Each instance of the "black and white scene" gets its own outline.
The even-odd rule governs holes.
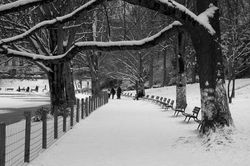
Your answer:
[[[245,0],[0,0],[0,166],[249,166],[250,162],[250,18],[250,0]]]

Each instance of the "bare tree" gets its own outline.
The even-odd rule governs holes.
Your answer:
[[[19,40],[23,40],[23,38],[28,36],[35,31],[43,27],[54,25],[60,23],[59,25],[77,17],[81,12],[95,8],[99,4],[103,2],[102,0],[92,0],[85,4],[79,9],[75,9],[73,13],[44,22],[30,29],[22,35],[18,35],[10,39],[2,39],[0,42],[0,52],[12,56],[19,56],[42,61],[52,61],[54,62],[67,61],[71,59],[81,50],[100,50],[105,51],[128,50],[139,50],[143,48],[149,48],[163,41],[168,36],[177,30],[184,29],[190,34],[197,57],[197,61],[199,65],[200,91],[201,91],[202,122],[201,133],[209,133],[210,130],[215,130],[219,127],[230,126],[233,122],[228,105],[225,87],[224,86],[224,73],[222,59],[222,54],[220,44],[219,12],[217,6],[217,0],[211,0],[197,1],[197,8],[198,16],[182,5],[172,0],[165,1],[149,0],[123,0],[129,3],[145,7],[154,10],[171,17],[178,21],[170,25],[154,35],[145,39],[135,41],[113,42],[80,42],[76,43],[62,54],[55,56],[45,56],[40,54],[28,53],[24,51],[17,51],[5,46],[10,43]]]
[[[250,10],[250,6],[243,4],[247,4],[242,0],[234,0],[230,1],[222,1],[220,5],[223,6],[224,11],[222,17],[222,29],[223,33],[222,38],[222,48],[223,52],[226,62],[227,71],[228,85],[228,93],[229,103],[232,103],[232,98],[235,97],[235,80],[237,76],[243,75],[249,69],[250,63],[250,30],[249,32],[250,24],[250,20],[247,14]]]

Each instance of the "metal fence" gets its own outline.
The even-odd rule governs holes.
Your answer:
[[[54,114],[54,118],[48,119],[46,114],[44,111],[42,117],[42,121],[36,122],[32,122],[31,117],[31,112],[24,112],[25,120],[9,125],[8,126],[4,123],[0,123],[0,166],[22,166],[34,159],[44,150],[52,145],[69,130],[73,128],[73,126],[81,120],[87,117],[95,110],[108,102],[108,96],[106,92],[101,95],[97,96],[91,96],[87,98],[81,100],[77,99],[76,105],[70,108],[70,114],[68,117],[66,114],[61,116],[57,116],[57,110]]]

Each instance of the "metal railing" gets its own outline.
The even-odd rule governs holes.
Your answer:
[[[42,116],[42,121],[36,122],[32,122],[31,117],[31,112],[24,112],[25,120],[9,125],[8,126],[4,123],[0,123],[0,166],[20,166],[24,165],[34,159],[45,149],[52,145],[58,139],[63,135],[82,119],[87,118],[93,111],[102,106],[108,102],[108,96],[106,92],[98,96],[91,96],[87,98],[83,99],[77,99],[76,105],[71,107],[69,116],[65,115],[59,116],[58,117],[56,109],[52,119],[48,119],[45,110]]]

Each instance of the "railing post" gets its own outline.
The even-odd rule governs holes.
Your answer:
[[[54,107],[54,139],[57,139],[58,137],[58,107]]]
[[[74,105],[71,105],[70,119],[70,126],[73,127],[74,123]]]
[[[98,94],[97,101],[97,108],[101,107],[100,106],[100,96]]]
[[[89,113],[88,115],[89,108],[89,104],[88,106],[89,102],[89,98],[86,98],[85,101],[85,116],[88,117]]]
[[[0,166],[5,166],[5,162],[6,150],[6,124],[4,123],[0,123]]]
[[[81,119],[84,119],[84,99],[82,97],[81,102]]]
[[[66,120],[67,116],[67,110],[68,112],[67,107],[65,110],[64,108],[63,115],[63,132],[66,132],[67,118]]]
[[[94,96],[93,99],[93,112],[95,110],[95,106],[96,96]]]
[[[80,100],[78,98],[76,104],[77,104],[76,113],[76,122],[79,123],[79,118],[80,104]]]
[[[31,129],[31,112],[24,112],[24,115],[26,119],[25,134],[25,142],[24,157],[24,162],[29,162],[30,160],[30,145]]]
[[[47,148],[47,113],[48,112],[44,111],[42,113],[42,148],[45,149]]]
[[[95,111],[94,110],[95,99],[94,95],[91,99],[91,105],[92,109],[91,107],[91,112]]]
[[[106,104],[106,99],[107,101],[106,97],[106,93],[104,93],[103,95],[104,101],[103,105],[104,104]]]
[[[105,103],[108,103],[108,99],[109,100],[107,92],[104,94],[106,94],[106,98],[107,102]]]
[[[90,115],[91,111],[91,96],[89,96],[89,102],[88,107],[89,107],[88,111],[88,115]]]
[[[103,94],[101,94],[101,105],[103,105]]]

